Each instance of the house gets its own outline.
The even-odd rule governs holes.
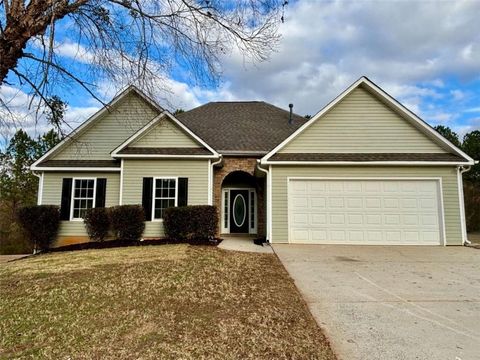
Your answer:
[[[264,102],[213,102],[174,116],[133,87],[128,88],[32,165],[31,169],[40,177],[38,203],[60,205],[62,221],[57,246],[88,241],[81,215],[89,208],[125,204],[142,204],[146,214],[145,238],[163,237],[162,213],[170,206],[215,204],[220,212],[220,234],[241,233],[265,236],[272,243],[432,245],[461,245],[467,242],[461,176],[475,161],[444,138],[367,78],[362,77],[309,120]]]

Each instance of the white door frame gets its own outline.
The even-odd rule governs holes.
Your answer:
[[[256,189],[252,187],[222,187],[221,208],[221,212],[220,210],[221,218],[220,217],[221,225],[221,234],[230,234],[230,214],[229,214],[231,202],[231,197],[230,192],[233,190],[246,190],[249,192],[248,207],[247,211],[249,218],[247,219],[248,223],[249,234],[257,234],[257,226],[258,220],[257,216],[258,210],[258,203]],[[253,210],[251,207],[252,198],[254,203]],[[253,215],[253,227],[251,220]]]
[[[288,243],[290,243],[290,226],[291,222],[290,215],[290,185],[291,181],[300,180],[406,180],[404,181],[413,180],[433,181],[437,182],[438,204],[440,235],[440,245],[446,246],[446,233],[444,204],[443,193],[443,185],[441,177],[403,177],[399,176],[393,177],[384,177],[386,176],[374,177],[370,176],[364,177],[350,177],[346,176],[338,177],[314,177],[303,176],[301,177],[287,177],[287,221]]]

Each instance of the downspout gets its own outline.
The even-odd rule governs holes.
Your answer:
[[[223,160],[223,156],[220,154],[219,153],[219,158],[217,161],[213,162],[211,162],[210,173],[210,179],[209,198],[209,205],[213,205],[214,198],[214,194],[213,190],[214,186],[214,167],[217,165],[221,164]]]
[[[269,206],[268,206],[270,202],[270,192],[268,187],[265,192],[266,200],[266,238],[268,243],[270,243],[270,223],[271,211]],[[269,185],[269,179],[270,175],[269,171],[261,167],[261,164],[260,159],[257,159],[257,169],[262,172],[266,174],[266,187],[270,186]]]
[[[463,245],[469,245],[472,243],[468,240],[467,235],[466,225],[465,208],[464,202],[463,179],[463,173],[468,172],[471,168],[471,166],[459,166],[457,167],[458,173],[458,187],[460,202],[460,210],[462,225],[462,229]]]
[[[43,173],[41,174],[39,174],[34,171],[31,173],[39,179],[39,184],[37,196],[37,205],[41,205],[41,201],[43,190]]]

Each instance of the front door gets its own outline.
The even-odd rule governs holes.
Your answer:
[[[230,190],[230,233],[249,233],[248,223],[249,225],[249,213],[248,215],[249,207],[249,190]]]

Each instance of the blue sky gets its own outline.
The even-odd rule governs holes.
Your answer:
[[[432,125],[443,124],[462,134],[480,127],[480,33],[478,29],[478,15],[480,11],[480,1],[313,1],[303,0],[290,3],[286,11],[285,22],[280,28],[282,39],[277,50],[267,62],[253,64],[234,51],[222,59],[223,76],[218,84],[195,83],[187,70],[178,65],[166,74],[155,95],[160,104],[167,107],[189,109],[209,101],[222,100],[265,100],[288,110],[288,103],[294,103],[294,111],[302,115],[315,113],[361,75],[367,76]],[[74,127],[97,109],[101,105],[77,87],[58,90],[69,103],[67,119]],[[81,74],[90,55],[77,46],[69,36],[67,24],[57,29],[59,34],[57,50],[63,61],[68,62]],[[97,93],[107,101],[125,85],[96,77]],[[21,112],[28,100],[17,93],[15,102]],[[44,128],[41,124],[35,127],[27,120],[24,126],[31,132],[41,132]],[[4,87],[0,90],[5,98],[15,93],[14,89]]]

